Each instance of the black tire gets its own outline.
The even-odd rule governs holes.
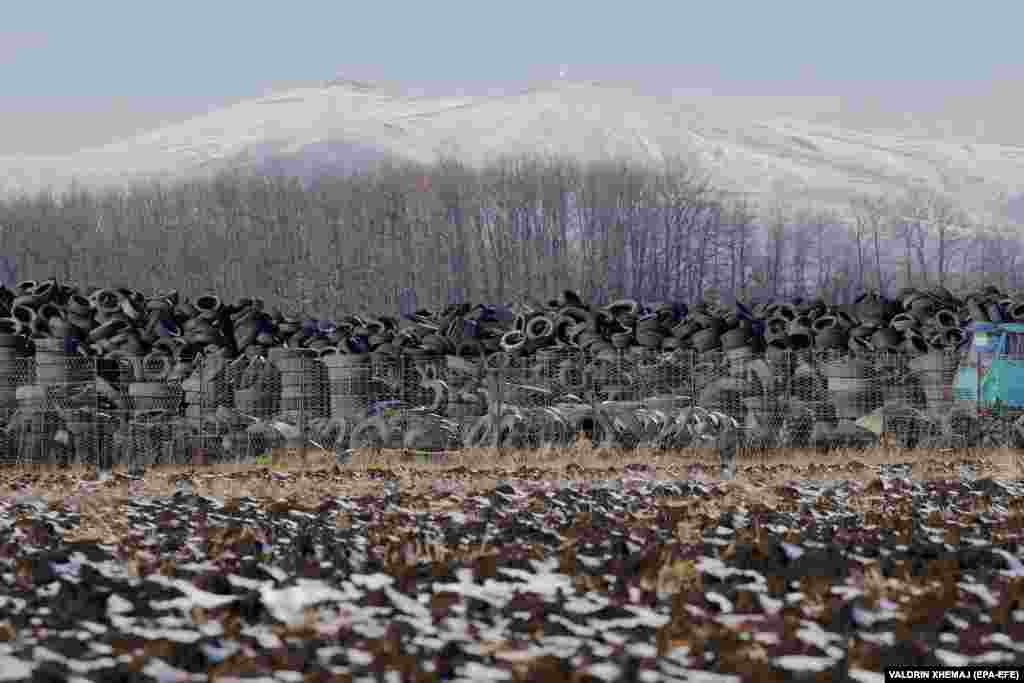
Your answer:
[[[837,326],[832,326],[818,331],[815,337],[815,348],[822,350],[839,349],[846,350],[849,343],[849,334],[844,330]]]
[[[884,327],[877,330],[871,337],[871,342],[874,347],[881,351],[894,351],[898,350],[904,340],[904,335],[899,331],[891,327]]]
[[[749,330],[741,327],[737,327],[726,332],[721,337],[721,345],[724,351],[728,351],[747,346],[752,335]]]
[[[717,330],[709,329],[705,329],[698,332],[692,336],[692,342],[693,348],[702,353],[721,348],[721,336]]]

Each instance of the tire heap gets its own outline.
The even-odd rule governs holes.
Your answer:
[[[885,410],[916,425],[900,432],[912,440],[930,439],[958,430],[966,434],[979,431],[959,419],[917,418],[946,403],[966,325],[972,321],[1024,321],[1024,301],[989,287],[959,299],[944,289],[904,290],[890,300],[870,291],[848,306],[801,300],[725,307],[706,302],[644,305],[629,298],[591,307],[569,290],[557,299],[508,307],[453,305],[439,311],[420,310],[402,321],[390,316],[353,315],[331,322],[266,311],[261,300],[247,297],[229,305],[212,293],[191,300],[174,291],[147,295],[129,288],[87,289],[50,279],[0,289],[0,410],[5,411],[7,455],[64,445],[67,457],[96,457],[122,447],[153,461],[198,438],[205,447],[248,451],[305,443],[308,436],[338,448],[373,446],[431,450],[462,446],[554,446],[568,444],[583,432],[605,447],[674,447],[707,439],[708,430],[695,427],[694,406],[735,419],[749,443],[765,446],[864,442],[870,435],[855,422],[873,411]],[[293,426],[291,436],[273,423]]]

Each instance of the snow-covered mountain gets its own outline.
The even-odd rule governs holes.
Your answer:
[[[914,126],[886,130],[845,127],[821,116],[800,116],[801,108],[780,105],[781,99],[723,97],[698,92],[664,96],[645,95],[623,85],[558,81],[512,94],[437,97],[412,96],[387,87],[342,80],[319,87],[299,88],[243,102],[132,138],[65,157],[0,158],[0,190],[62,185],[74,176],[86,184],[117,182],[140,177],[181,177],[237,165],[262,166],[275,158],[288,171],[312,174],[320,167],[351,168],[388,155],[431,163],[439,152],[455,154],[475,165],[501,154],[556,153],[584,159],[624,157],[657,162],[671,156],[694,161],[722,188],[751,194],[752,199],[771,204],[777,198],[840,207],[856,192],[896,194],[918,183],[948,191],[973,212],[990,215],[1004,213],[1009,198],[1024,194],[1024,146],[987,143],[914,132]]]

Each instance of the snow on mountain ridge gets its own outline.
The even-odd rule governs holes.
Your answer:
[[[897,193],[920,182],[946,190],[972,211],[990,213],[1000,199],[1024,192],[1024,147],[923,137],[902,131],[876,132],[821,123],[781,112],[757,112],[756,101],[696,93],[669,97],[640,94],[627,87],[597,82],[554,81],[512,94],[414,97],[371,83],[339,80],[317,87],[301,87],[242,102],[119,142],[67,156],[33,160],[0,159],[4,177],[51,182],[77,175],[81,181],[115,182],[137,176],[178,177],[281,156],[301,164],[300,156],[313,153],[330,156],[330,148],[355,151],[359,158],[390,155],[430,163],[440,151],[454,152],[476,166],[502,154],[556,153],[584,160],[619,156],[656,163],[671,156],[697,160],[721,188],[769,200],[780,199],[835,205],[854,192]]]

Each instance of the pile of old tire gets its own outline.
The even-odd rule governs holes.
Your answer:
[[[1024,321],[1024,300],[990,286],[959,299],[943,288],[902,290],[890,299],[869,291],[847,306],[799,300],[725,306],[708,302],[647,304],[624,298],[602,306],[587,305],[571,290],[554,300],[505,306],[454,304],[437,311],[419,310],[402,321],[390,316],[349,315],[333,322],[265,311],[262,300],[247,297],[228,304],[211,292],[191,300],[173,291],[148,295],[129,288],[88,289],[53,280],[23,281],[12,289],[0,288],[0,333],[35,361],[13,387],[90,387],[107,409],[177,413],[206,434],[210,417],[222,406],[263,418],[311,419],[370,442],[435,444],[447,439],[453,422],[464,440],[496,402],[540,410],[562,402],[638,401],[655,394],[690,395],[709,410],[721,410],[769,432],[779,411],[820,416],[834,426],[895,397],[896,390],[925,403],[945,400],[945,385],[970,321]],[[495,371],[522,378],[520,384],[545,390],[515,389],[514,395],[488,399],[484,382]],[[374,405],[401,400],[402,418],[396,421]],[[414,429],[408,422],[409,409],[425,408]],[[539,415],[530,429],[540,434],[551,420]],[[781,406],[775,396],[803,403],[799,410]],[[13,408],[10,380],[0,398]],[[438,369],[428,377],[416,370],[428,366]],[[302,366],[293,372],[276,366]]]
[[[103,356],[117,350],[130,355],[145,355],[156,349],[173,357],[190,357],[210,347],[224,350],[230,359],[240,354],[263,355],[272,347],[307,348],[320,353],[333,349],[343,354],[371,354],[383,357],[476,356],[504,352],[526,357],[548,347],[567,347],[591,352],[643,349],[662,352],[689,347],[700,353],[741,349],[835,349],[900,351],[912,355],[956,344],[961,339],[955,331],[969,320],[1024,320],[1024,301],[1006,296],[990,287],[958,300],[944,289],[902,291],[890,300],[870,291],[848,306],[830,306],[821,301],[774,302],[747,308],[740,304],[726,307],[704,302],[693,304],[644,304],[632,299],[620,299],[601,307],[586,305],[571,290],[543,305],[536,302],[508,307],[451,305],[440,311],[419,310],[402,323],[390,316],[346,316],[336,323],[264,311],[261,300],[244,298],[230,305],[211,293],[191,301],[173,292],[148,296],[127,288],[82,290],[73,285],[28,280],[11,290],[0,289],[1,332],[28,337],[72,340],[69,346],[87,356]]]
[[[788,412],[799,423],[805,413],[812,418],[806,429],[795,429],[810,442],[856,442],[868,438],[854,421],[887,400],[899,398],[915,403],[942,403],[956,366],[956,353],[965,339],[963,326],[979,316],[976,300],[959,301],[940,288],[927,292],[905,290],[894,300],[869,292],[849,306],[830,307],[819,301],[767,304],[749,310],[740,305],[731,310],[699,302],[689,311],[680,307],[645,308],[626,299],[594,311],[580,305],[520,308],[513,331],[504,333],[493,356],[519,358],[540,354],[550,347],[580,348],[587,360],[583,366],[563,368],[566,376],[587,377],[597,386],[615,390],[619,398],[633,398],[632,386],[623,386],[623,372],[612,377],[607,370],[649,355],[662,361],[669,351],[682,371],[676,374],[699,398],[699,404],[752,420],[763,431],[773,431],[772,412]],[[801,407],[781,406],[772,397],[785,385],[790,403],[800,402]],[[486,336],[487,326],[475,326],[485,333],[477,336],[478,345],[494,347],[496,336]],[[986,301],[992,317],[1000,307],[1013,314],[1011,302]],[[975,299],[994,296],[991,288]],[[488,433],[481,423],[475,435]],[[1014,312],[1024,315],[1024,305]]]

